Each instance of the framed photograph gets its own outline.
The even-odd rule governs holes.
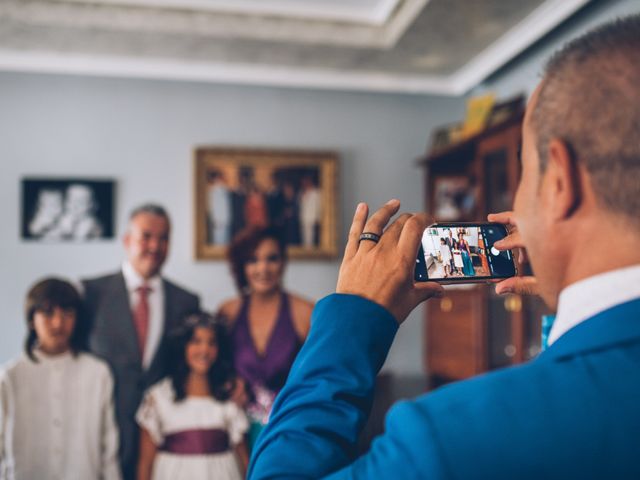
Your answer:
[[[115,182],[111,180],[104,180],[81,178],[24,178],[22,184],[21,238],[26,240],[56,242],[79,242],[100,239],[112,239],[114,235],[114,196]]]
[[[445,126],[435,129],[432,135],[431,142],[431,151],[435,151],[440,150],[446,147],[450,144],[450,138],[449,134],[450,126]]]
[[[288,244],[289,258],[334,258],[337,254],[337,154],[330,152],[308,151],[279,151],[235,148],[202,147],[196,149],[194,154],[195,214],[195,255],[197,259],[217,259],[224,258],[227,246],[233,237],[245,227],[273,225],[280,228]]]
[[[433,196],[434,206],[433,211],[437,221],[458,221],[473,217],[477,205],[478,195],[476,181],[474,177],[460,176],[439,176],[434,179],[434,189]]]

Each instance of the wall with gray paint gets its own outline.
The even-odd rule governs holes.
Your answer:
[[[19,353],[24,332],[22,310],[23,297],[29,285],[41,276],[56,274],[74,279],[108,272],[118,267],[122,257],[121,240],[87,244],[36,244],[19,241],[19,180],[25,176],[97,176],[117,179],[117,233],[120,238],[128,210],[145,201],[165,203],[173,219],[172,247],[165,274],[200,294],[206,308],[211,309],[235,292],[225,263],[193,261],[192,165],[191,152],[196,144],[333,149],[341,155],[340,196],[341,243],[345,237],[355,203],[363,200],[377,206],[393,196],[400,199],[407,210],[420,210],[423,206],[422,176],[414,160],[424,152],[432,127],[461,118],[465,107],[461,99],[237,87],[203,84],[0,73],[0,219],[0,302],[3,318],[0,339],[0,363]],[[296,292],[317,299],[334,290],[339,262],[291,261],[285,281]],[[393,371],[412,374],[422,371],[422,311],[417,311],[400,332],[386,367]]]
[[[238,87],[200,84],[2,73],[0,77],[0,263],[0,302],[3,316],[0,340],[0,363],[18,354],[24,333],[22,307],[25,290],[36,278],[57,273],[75,279],[116,269],[123,255],[119,241],[92,244],[62,245],[25,244],[19,240],[19,179],[28,175],[91,176],[113,177],[118,181],[117,232],[120,237],[126,215],[133,206],[149,200],[165,203],[173,218],[172,250],[166,269],[167,275],[200,294],[209,310],[234,293],[226,265],[220,262],[194,262],[192,254],[192,171],[191,150],[195,145],[210,144],[249,146],[336,149],[341,155],[340,203],[341,240],[345,238],[353,207],[361,199],[376,205],[397,196],[408,210],[421,210],[423,203],[422,177],[413,160],[424,151],[432,127],[462,119],[465,110],[462,99]],[[495,90],[502,98],[521,91],[532,92],[546,58],[567,40],[600,23],[619,16],[640,12],[639,0],[598,0],[494,75],[472,93]],[[339,262],[293,261],[289,267],[285,281],[298,292],[316,300],[334,289]],[[399,332],[385,368],[403,374],[420,374],[422,359],[422,310],[417,310]]]

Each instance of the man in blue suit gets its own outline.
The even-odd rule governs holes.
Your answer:
[[[424,215],[403,215],[385,229],[400,204],[393,199],[368,219],[367,205],[360,204],[354,215],[336,292],[316,305],[308,338],[273,409],[271,420],[254,449],[249,478],[430,478],[518,479],[579,478],[640,478],[640,180],[640,60],[640,15],[606,25],[569,44],[551,60],[541,84],[530,99],[523,126],[522,175],[513,211],[489,218],[517,226],[499,248],[526,247],[536,278],[513,278],[498,285],[497,292],[536,290],[557,313],[548,349],[530,363],[454,384],[393,407],[387,417],[385,433],[376,439],[367,455],[354,459],[356,439],[370,408],[375,376],[383,363],[399,324],[418,303],[443,291],[436,283],[413,284],[413,269],[421,234],[428,222]],[[608,238],[616,238],[614,250]]]

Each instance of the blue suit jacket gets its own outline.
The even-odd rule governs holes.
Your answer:
[[[375,439],[367,455],[354,459],[356,439],[371,406],[375,376],[382,365],[397,329],[396,320],[382,307],[356,296],[332,295],[319,302],[314,312],[310,334],[292,369],[286,385],[276,400],[270,423],[260,437],[253,454],[248,478],[360,478],[365,479],[428,478],[518,479],[581,478],[640,478],[640,299],[614,307],[574,327],[532,362],[440,388],[432,393],[396,404],[387,415],[385,434]]]

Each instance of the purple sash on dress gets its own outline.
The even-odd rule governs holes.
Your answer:
[[[230,449],[229,435],[226,431],[219,429],[196,429],[177,432],[166,436],[160,450],[168,453],[192,455],[199,454],[207,454],[224,453]]]

